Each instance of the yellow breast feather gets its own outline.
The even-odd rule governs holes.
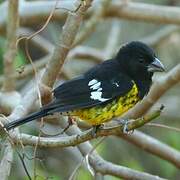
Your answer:
[[[131,108],[140,100],[138,96],[138,89],[135,83],[132,88],[127,94],[122,97],[117,98],[111,102],[107,103],[108,104],[99,105],[94,107],[78,110],[72,112],[73,116],[77,116],[82,120],[83,120],[92,125],[99,125],[103,123],[111,120],[112,118],[120,116]]]

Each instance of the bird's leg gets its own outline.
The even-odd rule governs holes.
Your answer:
[[[63,129],[62,134],[66,132],[72,125],[76,124],[76,119],[72,117],[68,116],[68,125]]]
[[[101,125],[96,125],[92,127],[92,136],[95,137],[96,137],[96,134],[98,130],[104,126],[104,124],[99,124]]]
[[[122,119],[120,120],[120,124],[124,125],[123,126],[123,133],[126,134],[131,134],[135,131],[133,130],[129,131],[128,128],[128,124],[132,121],[134,120]]]

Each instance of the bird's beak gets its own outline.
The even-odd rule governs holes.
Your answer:
[[[148,71],[151,72],[161,72],[165,71],[165,67],[164,66],[158,58],[154,58],[154,61],[149,65],[148,66]]]

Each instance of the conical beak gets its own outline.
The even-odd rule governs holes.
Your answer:
[[[161,72],[165,71],[165,67],[164,66],[158,58],[154,58],[154,61],[149,65],[148,66],[148,71],[151,72]]]

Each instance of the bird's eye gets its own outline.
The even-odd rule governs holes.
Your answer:
[[[139,63],[144,63],[144,59],[142,58],[140,58],[139,61]]]

